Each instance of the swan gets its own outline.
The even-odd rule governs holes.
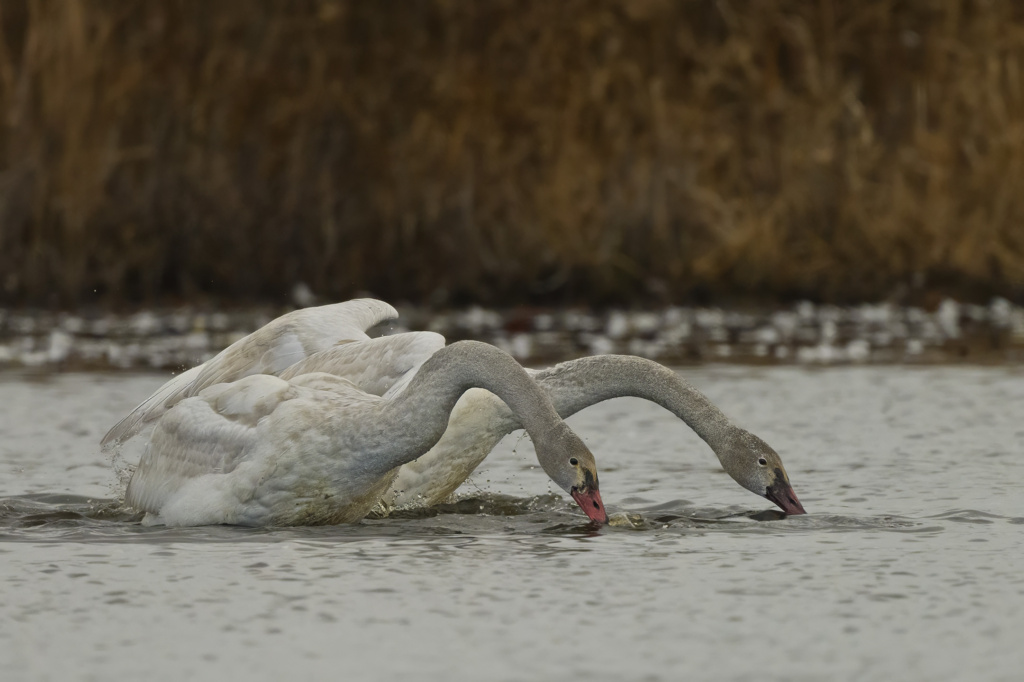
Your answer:
[[[259,372],[291,379],[312,372],[324,372],[349,379],[364,392],[390,398],[405,389],[423,363],[446,344],[443,336],[430,332],[409,332],[371,340],[365,333],[370,326],[398,316],[388,303],[371,299],[358,300],[292,311],[231,345],[210,360],[171,380],[112,428],[101,442],[107,447],[125,441],[183,399],[219,381],[231,381]],[[778,454],[760,438],[732,424],[716,406],[680,376],[655,362],[636,357],[604,355],[573,360],[541,371],[527,370],[548,392],[562,418],[609,398],[628,396],[645,398],[660,404],[690,426],[714,451],[726,472],[741,486],[771,501],[790,514],[804,513]],[[448,498],[505,435],[521,426],[498,398],[484,389],[476,388],[467,391],[453,409],[447,430],[439,442],[421,457],[403,466],[383,498],[385,506],[402,508],[433,505]]]
[[[534,441],[538,460],[546,473],[571,495],[591,520],[604,524],[608,519],[599,494],[596,466],[591,452],[558,416],[548,397],[511,356],[488,344],[467,340],[440,348],[424,361],[401,391],[390,397],[372,396],[345,378],[321,372],[303,373],[288,379],[257,373],[229,383],[217,383],[179,401],[157,418],[152,435],[126,490],[126,505],[147,512],[144,524],[179,526],[229,524],[252,526],[334,524],[360,520],[376,505],[393,480],[399,467],[429,450],[445,432],[451,410],[465,390],[480,386],[505,401]]]
[[[661,405],[693,429],[712,449],[724,469],[739,485],[773,502],[789,515],[806,513],[793,490],[780,456],[761,438],[735,425],[704,395],[676,373],[651,360],[633,356],[603,355],[568,361],[543,370],[527,370],[537,384],[542,387],[563,419],[589,406],[612,398],[628,396],[646,399]],[[410,508],[435,505],[447,499],[505,436],[522,426],[510,409],[493,394],[479,388],[465,392],[452,411],[447,429],[439,441],[421,457],[404,465],[384,496],[384,508]],[[367,391],[388,397],[401,393],[416,374],[416,368],[445,345],[443,336],[429,332],[409,332],[331,348],[311,355],[284,371],[283,378],[316,371],[346,377]]]

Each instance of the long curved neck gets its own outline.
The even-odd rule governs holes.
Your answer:
[[[676,373],[655,362],[634,356],[602,355],[566,362],[533,374],[533,378],[546,390],[560,416],[565,418],[586,407],[611,398],[628,396],[646,399],[661,405],[686,423],[718,454],[737,429],[711,401]]]
[[[443,435],[448,425],[449,416],[459,398],[466,390],[476,387],[484,388],[501,398],[536,443],[544,439],[553,429],[569,429],[562,421],[547,395],[512,357],[490,345],[473,341],[463,341],[445,347],[436,352],[424,363],[406,389],[382,408],[379,422],[381,431],[377,440],[386,444],[378,456],[379,464],[390,469],[406,463],[427,452]]]

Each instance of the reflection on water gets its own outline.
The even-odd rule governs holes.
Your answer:
[[[661,408],[635,400],[612,400],[569,420],[597,454],[612,525],[597,529],[538,470],[528,442],[515,434],[504,442],[454,503],[346,526],[278,529],[144,527],[116,501],[122,486],[96,444],[109,424],[163,381],[163,377],[72,374],[51,376],[0,375],[0,397],[7,409],[0,421],[0,650],[12,679],[173,679],[333,677],[511,680],[579,676],[595,680],[658,679],[1015,679],[1024,660],[1017,647],[1024,599],[1020,452],[1024,373],[1008,368],[852,368],[811,371],[792,368],[709,368],[686,373],[729,413],[778,449],[809,515],[789,518],[732,483],[703,444]]]

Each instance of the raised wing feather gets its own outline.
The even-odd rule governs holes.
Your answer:
[[[126,440],[140,431],[143,427],[145,422],[157,418],[172,406],[188,395],[189,390],[204,367],[200,365],[178,375],[166,383],[108,431],[101,442],[104,447]]]
[[[313,354],[340,343],[369,340],[365,330],[383,321],[397,317],[397,311],[385,302],[372,299],[358,299],[341,303],[297,310],[277,318],[258,330],[227,347],[212,359],[171,380],[110,429],[101,442],[104,447],[124,441],[136,434],[148,423],[158,418],[183,398],[195,395],[209,386],[232,381],[255,374],[279,374],[293,364]]]
[[[371,299],[357,299],[352,301],[294,311],[278,318],[227,348],[204,365],[204,369],[196,380],[193,394],[207,386],[234,380],[253,374],[265,374],[278,375],[290,366],[314,353],[343,342],[369,340],[365,330],[380,322],[397,317],[397,311],[387,303]]]
[[[432,332],[409,332],[390,336],[339,345],[314,354],[296,363],[280,374],[282,378],[288,379],[313,372],[323,372],[350,380],[358,389],[372,395],[383,396],[397,385],[407,383],[425,361],[446,344],[444,337]]]

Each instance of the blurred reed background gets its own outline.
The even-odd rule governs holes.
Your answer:
[[[236,302],[283,299],[300,280],[329,300],[368,291],[391,300],[436,304],[643,304],[804,298],[835,302],[949,294],[965,298],[1024,295],[1024,4],[1010,0],[753,0],[367,1],[241,2],[186,0],[1,0],[0,10],[0,304],[48,306],[137,305],[209,298]]]

